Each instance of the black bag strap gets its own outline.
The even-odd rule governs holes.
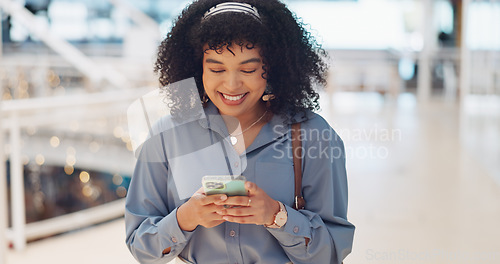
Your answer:
[[[302,195],[302,147],[301,136],[300,123],[293,123],[291,132],[292,144],[292,150],[294,171],[295,181],[295,193],[294,204],[293,208],[297,210],[304,209],[306,204],[306,203]]]

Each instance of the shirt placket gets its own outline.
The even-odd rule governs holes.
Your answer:
[[[243,258],[241,253],[240,244],[240,225],[236,223],[226,222],[225,237],[226,244],[228,255],[228,259],[230,264],[243,264]]]
[[[246,156],[245,154],[239,155],[233,147],[226,143],[226,147],[228,148],[228,166],[230,166],[233,175],[241,175],[244,170],[246,166]]]

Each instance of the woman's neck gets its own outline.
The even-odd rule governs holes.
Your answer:
[[[260,119],[264,120],[263,116],[266,114],[267,110],[266,104],[262,102],[257,104],[253,109],[246,112],[240,115],[236,116],[228,116],[221,113],[226,125],[230,131],[234,131],[240,124],[242,130],[244,130],[250,126],[255,125],[254,123]]]

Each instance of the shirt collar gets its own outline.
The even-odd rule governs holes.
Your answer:
[[[294,115],[286,115],[286,119],[284,116],[274,114],[272,118],[262,129],[262,130],[252,144],[247,150],[247,152],[269,143],[283,137],[289,132],[290,126],[292,123],[303,122],[315,117],[314,113],[308,109],[304,112],[300,112]],[[218,133],[224,138],[229,137],[229,133],[225,124],[216,106],[212,102],[208,102],[207,106],[204,109],[206,116],[206,118],[198,120],[201,126],[206,129],[210,129]]]
[[[222,136],[225,137],[229,136],[229,134],[227,130],[227,128],[221,116],[218,111],[217,107],[211,102],[208,102],[208,104],[204,109],[206,118],[202,119],[199,120],[200,125],[204,128],[206,129],[210,129],[218,133]]]

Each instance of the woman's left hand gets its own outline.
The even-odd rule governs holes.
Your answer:
[[[265,191],[258,187],[255,183],[246,181],[245,186],[248,192],[248,196],[238,196],[228,197],[225,201],[215,202],[218,205],[227,205],[231,207],[216,212],[220,215],[222,215],[224,220],[237,223],[246,224],[267,225],[271,225],[274,221],[274,216],[279,210],[279,203],[267,195]]]

